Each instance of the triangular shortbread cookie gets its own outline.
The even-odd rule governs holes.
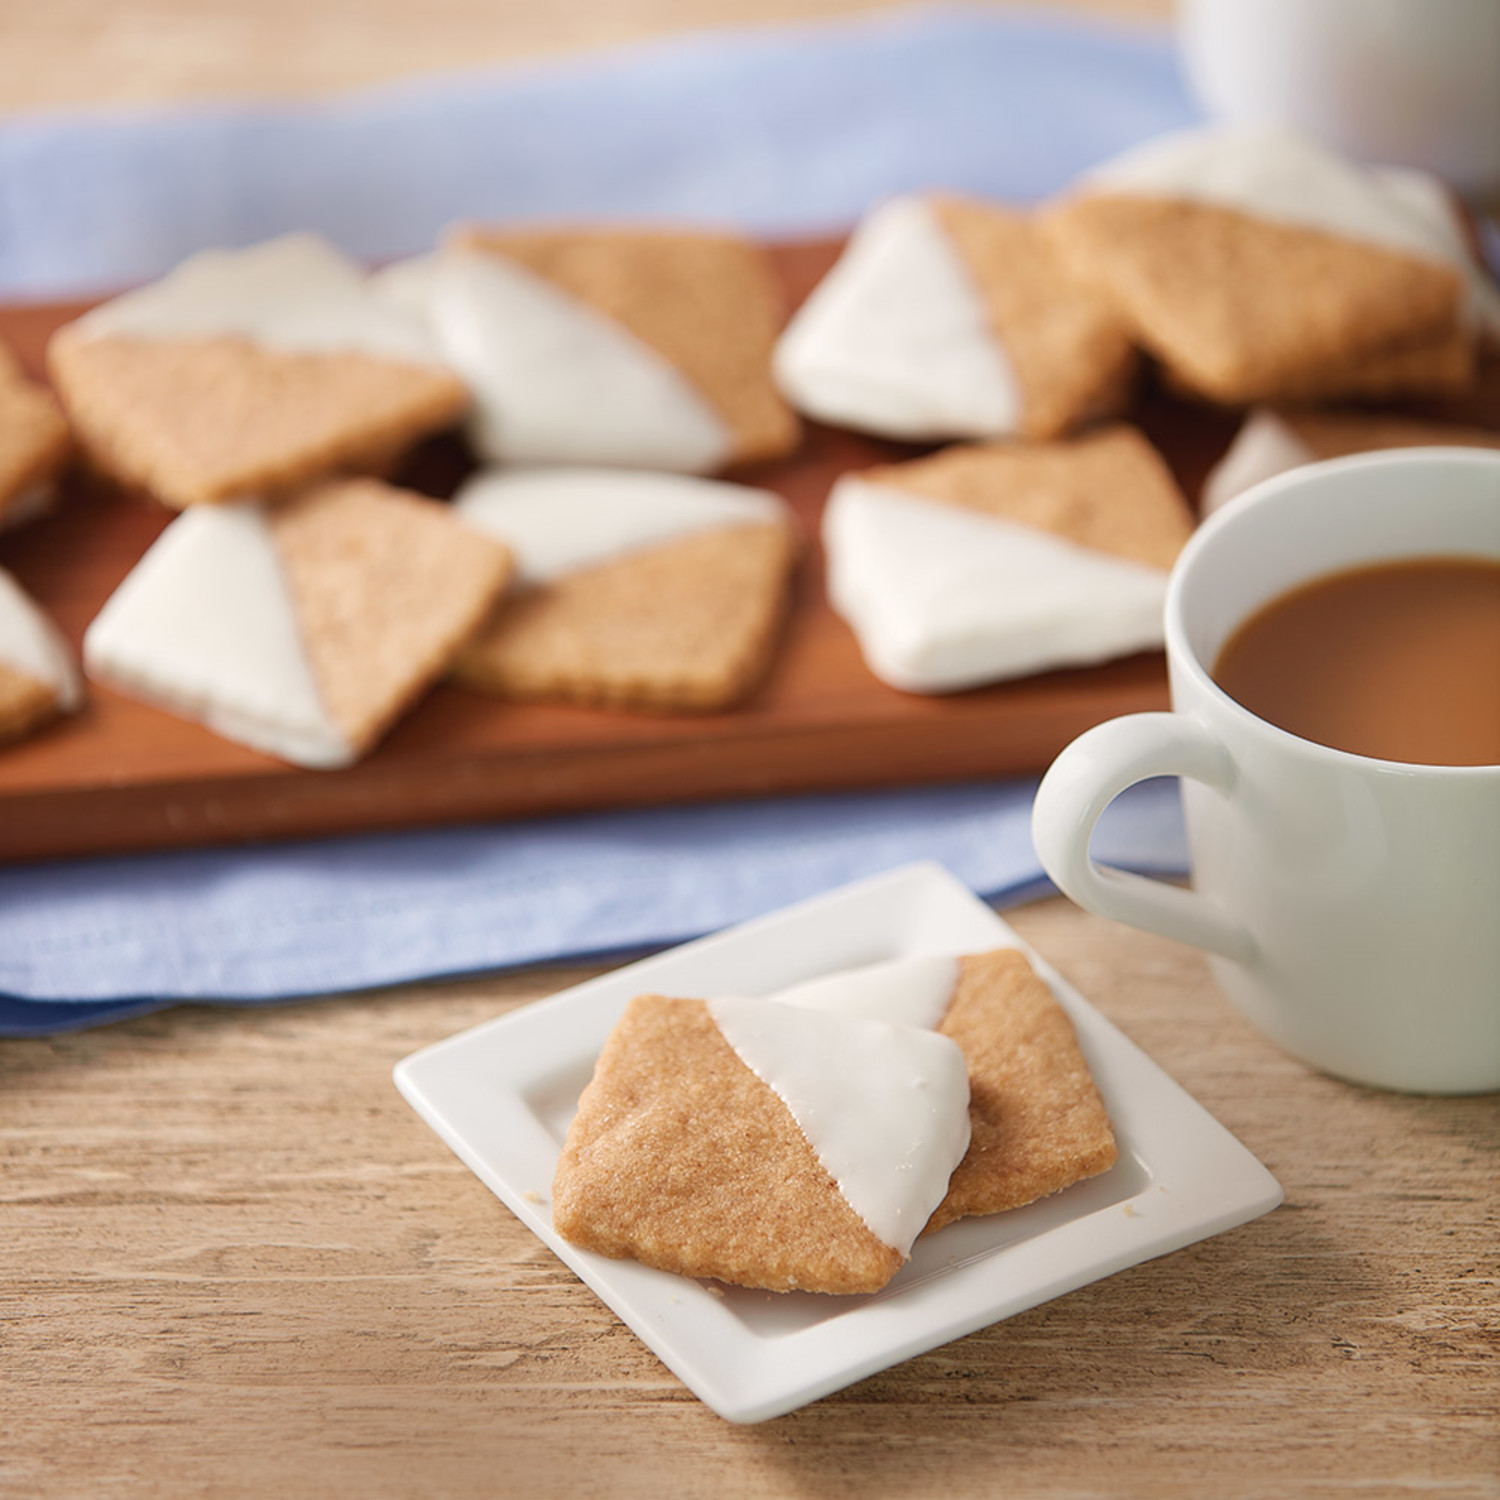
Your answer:
[[[40,385],[25,378],[7,348],[0,343],[0,529],[44,510],[52,498],[53,481],[69,455],[70,442],[67,424],[51,394]]]
[[[1159,645],[1167,571],[1191,530],[1191,516],[1166,466],[1135,430],[1118,426],[1069,441],[1046,444],[998,444],[953,448],[926,459],[846,475],[835,484],[824,518],[830,600],[854,629],[870,669],[893,686],[916,692],[945,692],[1057,666],[1094,662]]]
[[[7,571],[0,569],[0,742],[21,738],[63,713],[76,709],[82,701],[81,681],[72,656],[53,623]]]
[[[670,1271],[778,1291],[871,1292],[889,1282],[942,1198],[969,1139],[963,1056],[953,1042],[912,1028],[754,1000],[702,1001],[643,996],[633,1000],[607,1042],[566,1138],[553,1185],[553,1221],[561,1235],[584,1248]]]
[[[783,503],[769,492],[689,477],[616,471],[564,469],[483,473],[462,489],[454,502],[459,517],[508,545],[518,560],[518,588],[459,657],[456,676],[467,685],[509,696],[664,709],[705,710],[723,707],[743,697],[763,675],[772,657],[785,611],[796,540]]]
[[[418,437],[455,423],[468,404],[467,391],[441,361],[421,327],[374,296],[359,268],[311,236],[290,236],[246,250],[195,255],[162,281],[99,307],[58,332],[47,351],[52,375],[87,452],[100,468],[124,483],[145,488],[173,507],[278,492],[333,472],[378,469]]]
[[[927,1228],[934,1230],[959,1218],[1016,1208],[1110,1169],[1119,1155],[1110,1122],[1067,1015],[1020,950],[1004,949],[961,957],[921,956],[845,971],[778,993],[778,1001],[935,1029],[960,1045],[969,1076],[971,1142]]]
[[[1469,269],[1455,261],[1446,237],[1379,178],[1286,131],[1212,128],[1157,140],[1097,169],[1046,216],[1055,239],[1076,270],[1108,295],[1141,342],[1161,359],[1177,382],[1217,401],[1236,403],[1301,394],[1330,395],[1348,387],[1387,392],[1400,380],[1452,379],[1451,360],[1472,358],[1472,338],[1455,340],[1470,324]]]
[[[886,203],[859,226],[840,260],[795,316],[777,348],[776,369],[781,386],[800,409],[821,419],[886,436],[922,440],[1023,435],[1049,438],[1120,406],[1134,365],[1134,352],[1118,316],[1103,296],[1076,278],[1031,217],[975,200],[935,196],[902,198]]]
[[[271,508],[250,502],[194,509],[170,525],[103,608],[84,638],[85,665],[92,677],[271,755],[306,766],[335,767],[356,760],[445,668],[497,600],[511,568],[505,549],[458,524],[441,504],[367,480],[330,481]]]
[[[769,357],[782,319],[780,293],[763,250],[735,237],[703,234],[621,231],[511,232],[475,228],[456,231],[439,254],[390,268],[379,283],[393,302],[422,313],[475,394],[470,436],[482,457],[502,462],[596,464],[702,473],[784,454],[796,445],[800,428],[771,381]]]
[[[1202,511],[1208,515],[1256,484],[1309,463],[1367,452],[1410,447],[1463,446],[1500,449],[1500,433],[1415,418],[1365,412],[1280,410],[1263,406],[1248,415],[1225,454],[1205,480],[1202,496]]]

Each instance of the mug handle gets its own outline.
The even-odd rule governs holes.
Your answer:
[[[1256,945],[1248,930],[1233,922],[1213,897],[1092,862],[1089,851],[1092,830],[1107,806],[1130,785],[1157,776],[1189,777],[1225,794],[1233,789],[1237,772],[1228,751],[1197,721],[1174,713],[1143,713],[1108,721],[1084,733],[1064,750],[1049,768],[1037,791],[1033,811],[1033,839],[1043,867],[1057,886],[1075,902],[1093,912],[1245,963],[1253,957]]]

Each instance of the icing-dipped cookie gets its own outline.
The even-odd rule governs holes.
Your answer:
[[[54,481],[69,455],[70,441],[68,425],[51,394],[42,386],[25,378],[6,346],[0,343],[0,529],[20,522],[47,510],[54,496]]]
[[[770,356],[782,319],[782,297],[764,250],[728,235],[614,230],[536,231],[461,228],[436,255],[388,268],[378,283],[394,303],[424,314],[447,355],[473,390],[470,440],[481,457],[493,462],[593,464],[704,474],[787,453],[797,445],[800,426],[771,381]]]
[[[776,1001],[934,1030],[958,1043],[969,1075],[971,1141],[927,1227],[933,1231],[959,1218],[1014,1209],[1108,1170],[1119,1157],[1114,1132],[1069,1018],[1021,951],[1007,948],[963,957],[925,956],[896,960],[838,973],[778,993]]]
[[[881,206],[858,227],[840,259],[795,315],[778,345],[775,364],[779,384],[800,411],[825,421],[884,436],[920,441],[1011,436],[1054,437],[1121,406],[1135,364],[1135,352],[1112,302],[1074,275],[1033,217],[974,199],[935,195],[898,198]]]
[[[505,549],[463,526],[439,503],[366,478],[327,481],[271,507],[253,501],[192,509],[172,522],[107,602],[84,636],[84,662],[90,677],[253,748],[299,765],[324,768],[346,765],[365,753],[414,699],[446,670],[457,650],[492,609],[510,575]]]
[[[504,543],[517,560],[518,586],[460,655],[455,670],[460,683],[506,696],[655,709],[708,710],[729,706],[755,687],[771,661],[785,614],[797,540],[785,505],[768,491],[687,476],[592,468],[483,471],[461,489],[453,502],[460,519]]]
[[[553,1223],[563,1238],[588,1250],[665,1270],[775,1291],[873,1292],[890,1281],[941,1200],[969,1142],[968,1087],[959,1045],[932,1032],[765,1000],[668,998],[654,995],[634,998],[610,1035],[566,1137],[553,1184]]]
[[[1453,227],[1419,191],[1353,164],[1290,132],[1265,127],[1211,127],[1151,141],[1094,170],[1044,217],[1057,243],[1079,274],[1108,295],[1139,341],[1162,361],[1174,383],[1218,402],[1237,404],[1269,399],[1451,389],[1472,379],[1475,337],[1474,264],[1455,248]]]
[[[206,252],[192,257],[161,281],[101,305],[58,331],[47,350],[51,373],[86,452],[96,467],[127,486],[145,488],[173,508],[281,492],[335,472],[380,470],[420,436],[454,424],[469,405],[464,384],[445,366],[421,324],[374,295],[362,270],[316,236],[290,235],[243,250]]]
[[[1208,515],[1259,482],[1312,462],[1387,449],[1435,446],[1464,446],[1500,449],[1500,433],[1423,419],[1372,412],[1262,408],[1250,412],[1229,447],[1205,481],[1201,499],[1201,512]]]
[[[0,743],[23,737],[62,714],[76,710],[82,703],[82,684],[72,656],[53,623],[7,571],[0,569]]]
[[[830,602],[854,630],[870,671],[894,687],[918,693],[948,692],[1055,667],[1091,663],[1159,646],[1167,573],[1191,530],[1191,515],[1164,462],[1137,430],[1122,425],[1051,443],[995,443],[950,448],[930,457],[844,475],[833,487],[823,520]]]

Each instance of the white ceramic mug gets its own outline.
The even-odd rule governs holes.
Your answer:
[[[1230,121],[1279,123],[1312,133],[1336,148],[1367,161],[1426,168],[1480,199],[1500,193],[1500,5],[1494,0],[1179,0],[1179,37],[1185,70],[1208,113]]]
[[[1221,986],[1253,1023],[1286,1050],[1327,1073],[1376,1086],[1431,1093],[1470,1093],[1500,1088],[1500,768],[1411,765],[1362,757],[1301,739],[1253,715],[1216,686],[1209,671],[1226,639],[1259,605],[1320,575],[1392,558],[1464,554],[1500,558],[1500,454],[1461,449],[1427,449],[1365,455],[1306,467],[1262,483],[1205,522],[1180,555],[1168,589],[1165,628],[1173,711],[1112,720],[1083,734],[1050,767],[1036,798],[1032,829],[1042,864],[1061,890],[1090,910],[1208,950]],[[1182,889],[1092,863],[1089,838],[1102,809],[1128,785],[1154,776],[1181,777],[1192,867],[1192,889]]]

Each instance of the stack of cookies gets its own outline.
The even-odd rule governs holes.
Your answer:
[[[195,256],[159,282],[101,305],[57,333],[47,356],[66,422],[51,395],[0,362],[0,523],[41,509],[73,438],[84,462],[110,481],[181,512],[123,580],[84,636],[84,665],[93,679],[295,765],[332,769],[362,757],[430,684],[445,677],[500,695],[697,712],[726,706],[749,692],[767,667],[780,631],[797,544],[785,504],[768,491],[690,476],[789,452],[800,425],[771,382],[770,359],[781,316],[764,251],[729,236],[613,233],[497,234],[462,229],[435,255],[373,276],[309,234]],[[0,733],[16,736],[79,702],[78,682],[49,627],[7,578],[0,613]],[[488,469],[475,476],[452,507],[384,482],[416,442],[462,423]]]
[[[89,676],[264,752],[304,766],[334,767],[359,758],[446,667],[500,598],[511,569],[504,548],[472,536],[444,506],[376,479],[415,440],[459,419],[469,396],[418,326],[375,297],[362,270],[313,237],[297,235],[245,250],[197,255],[160,282],[102,305],[58,333],[49,349],[49,366],[86,461],[116,482],[182,511],[119,586],[84,636],[84,660]]]
[[[1335,455],[1411,443],[1497,443],[1495,434],[1349,406],[1463,392],[1500,341],[1500,296],[1473,254],[1465,221],[1439,183],[1418,173],[1362,168],[1281,130],[1208,128],[1151,142],[1093,170],[1055,201],[1029,212],[937,191],[896,198],[873,211],[787,326],[766,251],[734,235],[645,230],[453,228],[433,252],[371,274],[308,234],[195,256],[157,283],[104,304],[58,331],[47,356],[56,396],[21,377],[0,350],[0,528],[44,509],[70,451],[114,483],[182,512],[122,583],[84,638],[88,675],[264,752],[307,766],[339,767],[363,754],[438,679],[498,697],[661,712],[726,711],[765,679],[781,640],[800,546],[784,500],[739,471],[796,453],[805,417],[907,445],[903,460],[837,476],[822,514],[830,602],[852,628],[871,673],[903,692],[937,694],[1159,647],[1165,578],[1195,518],[1171,471],[1131,420],[1145,372],[1187,400],[1247,409],[1246,425],[1203,491],[1204,510],[1283,468]],[[45,674],[14,597],[0,641],[0,669],[26,678],[0,728],[14,736],[79,703],[76,678]],[[416,443],[460,427],[478,465],[448,506],[386,483]]]
[[[917,957],[829,976],[764,999],[697,999],[642,996],[632,1001],[610,1036],[568,1131],[553,1185],[553,1221],[562,1237],[585,1249],[665,1270],[775,1291],[874,1292],[904,1264],[917,1237],[961,1218],[1016,1208],[1110,1169],[1119,1155],[1108,1117],[1068,1018],[1021,951],[1002,949],[978,955]]]
[[[1472,387],[1484,350],[1500,341],[1500,298],[1470,249],[1463,218],[1441,185],[1421,173],[1362,169],[1299,137],[1273,129],[1204,129],[1154,141],[1096,169],[1055,202],[1027,215],[941,194],[897,199],[870,215],[778,344],[775,367],[784,391],[807,414],[884,437],[925,442],[982,439],[980,444],[839,479],[823,517],[831,602],[853,628],[872,673],[903,691],[937,693],[1159,646],[1165,575],[1193,523],[1183,495],[1141,435],[1124,425],[1138,368],[1149,357],[1164,385],[1192,401],[1244,407],[1450,396]],[[1210,505],[1291,464],[1397,444],[1489,441],[1484,433],[1346,414],[1300,416],[1258,414],[1206,491]]]

